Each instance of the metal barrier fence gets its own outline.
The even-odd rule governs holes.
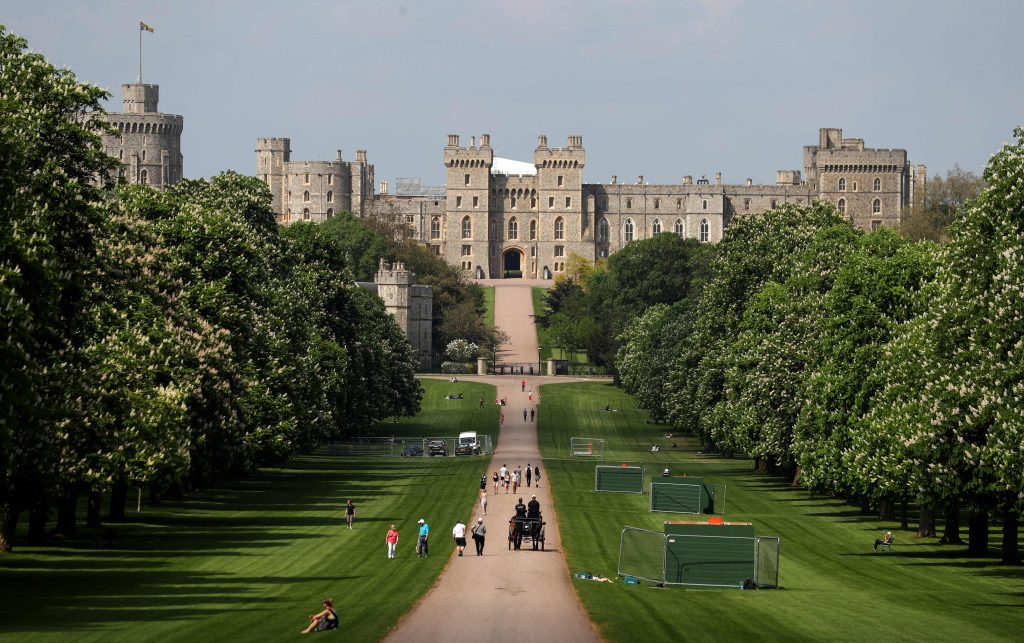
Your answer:
[[[621,533],[617,575],[628,576],[665,586],[743,587],[743,582],[749,577],[760,588],[778,588],[780,539],[776,537],[740,537],[667,534],[626,526]]]
[[[348,438],[321,445],[314,452],[319,455],[344,456],[418,457],[469,455],[492,455],[494,450],[491,436],[486,434],[477,434],[478,449],[473,453],[457,454],[458,437],[442,436],[425,437],[397,436],[381,437],[373,436]]]

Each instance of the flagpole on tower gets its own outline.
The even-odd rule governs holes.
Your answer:
[[[145,30],[151,33],[155,32],[154,28],[140,20],[139,23],[139,64],[138,83],[141,84],[143,79],[142,68],[142,62],[143,58],[142,53],[142,35]]]

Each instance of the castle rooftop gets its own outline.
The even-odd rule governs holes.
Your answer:
[[[537,175],[536,166],[532,163],[518,161],[494,156],[490,174],[517,175]]]

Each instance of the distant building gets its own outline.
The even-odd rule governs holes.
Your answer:
[[[373,282],[357,282],[357,285],[377,293],[382,299],[386,309],[394,318],[414,348],[419,367],[423,370],[431,368],[432,352],[433,291],[431,286],[415,284],[415,274],[408,270],[403,263],[388,264],[382,259]]]
[[[289,138],[260,138],[257,142],[257,177],[266,182],[273,195],[272,206],[280,223],[285,224],[300,220],[320,223],[344,210],[362,217],[373,196],[374,166],[367,163],[366,150],[357,150],[355,161],[343,161],[340,149],[335,161],[292,161]]]
[[[105,152],[122,163],[121,176],[129,183],[163,188],[181,181],[183,177],[183,160],[180,143],[183,126],[183,117],[179,115],[159,113],[158,109],[159,95],[159,86],[155,84],[134,83],[121,85],[123,112],[111,112],[106,114],[107,120],[118,129],[118,135],[103,135],[102,142]]]
[[[859,228],[898,227],[916,192],[923,190],[926,179],[925,166],[911,166],[906,150],[865,148],[863,139],[843,138],[841,129],[822,128],[818,144],[803,148],[803,170],[779,170],[774,184],[724,184],[720,172],[712,180],[685,175],[677,184],[650,185],[640,175],[634,183],[622,183],[614,175],[607,184],[584,183],[583,174],[586,158],[581,136],[568,136],[566,148],[549,148],[546,135],[539,136],[532,163],[496,157],[487,134],[471,138],[468,146],[461,146],[458,135],[450,134],[442,155],[446,170],[446,186],[426,189],[413,179],[400,179],[391,195],[384,181],[379,195],[372,192],[373,166],[365,166],[365,153],[356,159],[370,170],[359,179],[359,215],[385,207],[401,213],[413,236],[473,278],[551,278],[565,269],[567,257],[574,253],[593,260],[604,258],[633,241],[668,232],[705,242],[717,243],[733,218],[758,214],[788,203],[806,205],[819,200],[831,202]],[[283,224],[294,219],[294,206],[289,216],[281,205],[277,211]],[[257,169],[265,178],[266,163],[258,151]],[[323,182],[321,174],[304,175],[307,183]],[[315,202],[314,193],[304,194],[305,202]]]

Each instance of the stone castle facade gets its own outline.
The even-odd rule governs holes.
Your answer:
[[[123,111],[106,113],[106,119],[118,130],[116,135],[102,135],[104,152],[122,162],[121,175],[128,183],[164,188],[181,181],[183,177],[183,157],[181,151],[181,135],[183,127],[183,116],[162,113],[158,110],[159,86],[155,84],[134,83],[121,85]]]
[[[362,217],[373,198],[374,166],[367,163],[366,150],[357,150],[355,161],[344,161],[340,149],[335,161],[292,161],[289,138],[260,138],[257,142],[257,177],[266,182],[273,196],[273,208],[282,224],[302,220],[320,223],[344,210]]]
[[[755,215],[788,203],[806,205],[819,200],[831,202],[858,227],[868,230],[883,226],[898,227],[916,192],[922,194],[926,179],[925,166],[911,166],[906,150],[866,148],[863,139],[844,138],[841,129],[821,128],[817,145],[803,147],[803,170],[778,170],[775,184],[724,184],[719,173],[713,180],[685,176],[676,184],[651,185],[640,176],[635,183],[619,182],[617,176],[602,185],[583,181],[586,156],[581,136],[569,136],[565,148],[549,147],[546,135],[539,136],[532,163],[514,161],[496,156],[486,133],[462,147],[458,135],[450,134],[443,153],[447,184],[442,188],[423,188],[415,182],[401,179],[395,194],[389,194],[384,181],[380,194],[373,194],[373,166],[366,164],[365,151],[357,154],[359,181],[343,182],[354,213],[361,216],[372,209],[389,209],[400,213],[416,238],[474,278],[524,277],[550,279],[565,269],[567,258],[574,253],[595,261],[607,257],[630,242],[660,233],[672,233],[706,242],[717,242],[734,217]],[[293,220],[301,205],[304,219],[318,221],[346,208],[329,209],[330,201],[318,201],[325,190],[307,192],[306,186],[321,186],[335,164],[291,163],[284,175],[303,178],[290,197],[290,209],[282,202],[274,207],[282,224]],[[274,190],[275,175],[266,171],[265,141],[288,141],[284,139],[259,139],[256,169]],[[296,205],[294,199],[301,188],[303,201]]]
[[[395,319],[398,325],[403,331],[415,350],[416,358],[421,369],[427,370],[431,367],[432,353],[432,343],[433,295],[431,286],[415,284],[415,274],[408,270],[403,263],[388,264],[382,259],[373,282],[356,282],[359,286],[377,293],[383,301],[386,309]]]

